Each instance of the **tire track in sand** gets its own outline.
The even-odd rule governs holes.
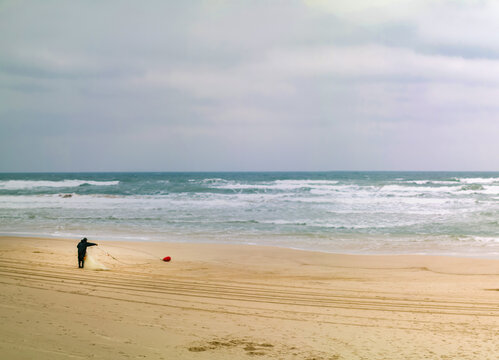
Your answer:
[[[396,323],[396,328],[416,330],[429,325],[453,327],[451,322],[425,319],[425,316],[434,316],[459,315],[464,318],[479,316],[496,322],[499,315],[499,302],[473,302],[430,299],[407,299],[407,297],[371,292],[369,296],[337,289],[322,289],[310,287],[299,291],[297,286],[290,288],[280,285],[237,282],[212,281],[205,283],[186,278],[179,280],[163,276],[160,278],[130,271],[125,273],[111,272],[88,272],[50,264],[50,270],[43,269],[43,264],[38,264],[0,259],[0,282],[4,284],[12,284],[46,290],[62,292],[158,306],[174,307],[192,311],[204,311],[237,315],[262,317],[289,320],[357,326],[390,327],[386,322]],[[418,319],[408,318],[410,314],[421,315]],[[486,321],[483,326],[488,326]]]

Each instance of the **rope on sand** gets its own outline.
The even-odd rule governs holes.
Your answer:
[[[146,262],[142,263],[128,263],[121,260],[111,254],[105,250],[103,249],[99,246],[100,247],[95,247],[98,249],[103,252],[108,256],[115,260],[116,261],[126,265],[142,265],[149,264],[151,261]]]

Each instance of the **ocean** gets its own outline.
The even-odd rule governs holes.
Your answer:
[[[0,235],[73,238],[77,240],[84,236],[93,241],[116,240],[250,244],[267,245],[328,252],[358,254],[422,254],[468,256],[499,258],[499,173],[462,172],[254,172],[233,173],[0,173]]]

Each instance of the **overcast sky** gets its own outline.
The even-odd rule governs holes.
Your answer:
[[[290,0],[134,1],[0,0],[0,171],[146,171],[419,170],[499,170],[499,1],[475,0],[314,0],[306,1]]]

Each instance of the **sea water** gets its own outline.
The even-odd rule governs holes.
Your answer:
[[[0,174],[0,234],[78,238],[85,236],[92,240],[138,240],[259,244],[340,253],[385,254],[436,254],[499,257],[499,173],[457,172],[317,172],[277,173],[256,172],[252,173],[58,173]]]

